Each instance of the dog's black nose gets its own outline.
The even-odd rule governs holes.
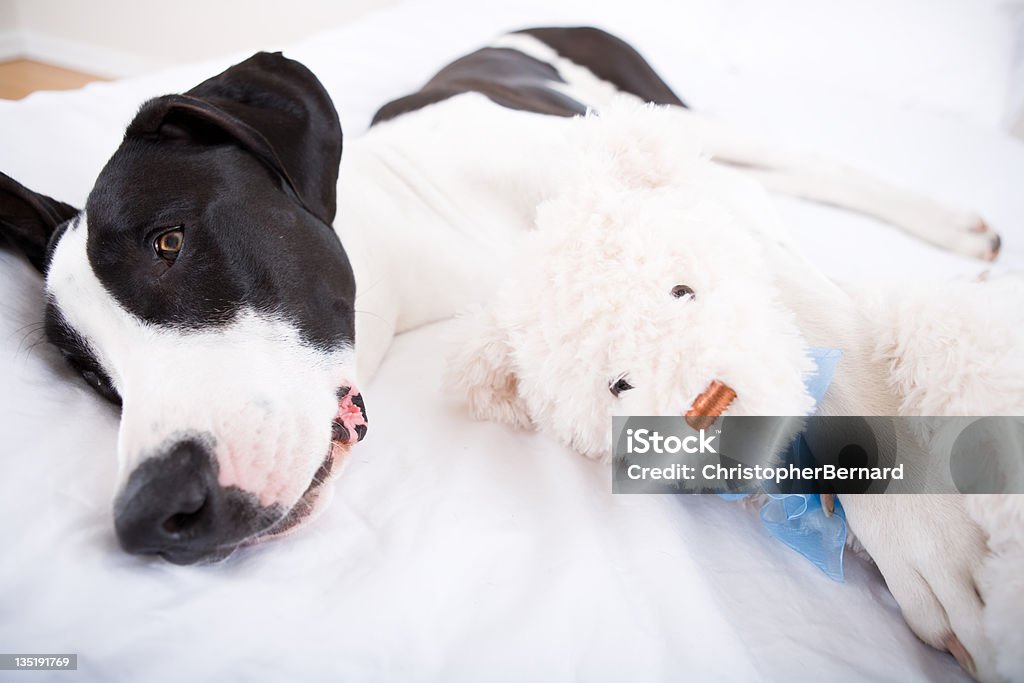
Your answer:
[[[214,461],[207,448],[197,441],[189,440],[177,444],[166,454],[148,459],[135,469],[115,504],[115,527],[120,544],[127,552],[135,554],[158,554],[176,564],[188,564],[203,560],[219,559],[229,554],[237,543],[255,530],[250,528],[258,515],[248,513],[237,491],[226,490],[218,484]]]

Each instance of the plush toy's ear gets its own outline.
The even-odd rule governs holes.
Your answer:
[[[333,223],[336,207],[336,189],[342,149],[342,133],[337,113],[328,94],[320,82],[305,66],[278,53],[261,52],[204,82],[182,95],[169,95],[153,99],[144,104],[126,131],[126,138],[186,140],[202,144],[235,144],[251,153],[278,174],[305,207],[327,224]]]
[[[513,355],[506,330],[502,327],[490,308],[479,308],[460,317],[452,351],[449,357],[449,378],[453,389],[465,399],[474,418],[502,422],[520,429],[534,429],[526,404],[520,396]]]
[[[0,244],[7,244],[23,254],[40,273],[45,273],[47,263],[47,245],[55,230],[62,224],[76,215],[78,210],[64,203],[30,190],[8,176],[0,172]]]

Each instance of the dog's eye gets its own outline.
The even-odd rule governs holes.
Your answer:
[[[120,396],[107,376],[99,370],[92,369],[92,366],[86,361],[81,360],[73,355],[65,354],[65,358],[71,366],[83,379],[87,384],[103,398],[117,405],[121,405],[122,401]]]
[[[154,246],[158,256],[170,262],[174,262],[182,248],[184,235],[182,227],[177,227],[162,233],[155,239]]]
[[[100,375],[96,372],[91,370],[84,370],[81,374],[84,380],[93,388],[100,393],[104,394],[109,390],[110,386],[108,382]]]
[[[609,391],[613,396],[617,397],[622,393],[635,388],[623,377],[609,384]]]
[[[683,284],[678,284],[673,287],[671,291],[672,296],[676,298],[681,298],[688,295],[695,298],[695,292],[690,286]]]

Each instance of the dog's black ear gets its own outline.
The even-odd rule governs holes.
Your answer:
[[[0,244],[6,243],[23,254],[40,273],[45,273],[47,264],[47,245],[56,228],[76,215],[79,211],[69,205],[28,189],[5,174],[0,173]]]
[[[229,142],[247,150],[280,175],[309,210],[326,223],[332,223],[336,209],[336,186],[342,150],[342,133],[337,113],[328,94],[320,82],[305,66],[278,53],[261,52],[195,87],[183,95],[167,95],[145,103],[126,131],[126,137],[186,139],[206,144]]]

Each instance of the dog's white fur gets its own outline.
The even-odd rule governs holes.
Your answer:
[[[680,123],[676,110],[625,103],[565,124],[547,197],[536,213],[536,231],[522,248],[521,264],[489,303],[467,317],[450,378],[465,393],[475,416],[539,428],[586,455],[607,456],[611,414],[681,414],[712,379],[724,378],[739,394],[728,414],[803,414],[811,406],[801,381],[808,371],[807,346],[839,347],[845,355],[819,412],[826,415],[1024,415],[1024,309],[1019,281],[951,283],[929,289],[883,293],[848,290],[829,280],[797,253],[760,186],[698,157],[702,140]],[[980,680],[1021,680],[1024,662],[1014,634],[1024,606],[1019,577],[1024,571],[1024,502],[1009,496],[990,506],[981,497],[888,495],[843,497],[851,530],[877,563],[915,633],[935,647],[947,648],[953,635],[965,645]],[[635,388],[615,398],[607,387],[625,373]],[[691,285],[697,295],[676,300],[669,292],[675,284]],[[1006,472],[1019,483],[1020,463],[1010,462]]]
[[[982,616],[982,624],[996,654],[996,668],[1008,681],[1021,680],[1024,669],[1024,629],[1020,628],[1020,616],[1024,611],[1024,543],[1020,530],[1024,525],[1024,496],[1016,495],[972,496],[967,499],[967,511],[988,532],[987,544],[989,553],[999,561],[985,561],[974,578],[987,603]]]

